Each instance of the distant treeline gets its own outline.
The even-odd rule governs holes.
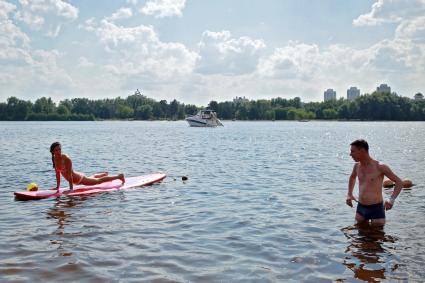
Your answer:
[[[49,98],[43,97],[38,99],[34,102],[21,100],[15,97],[11,97],[7,99],[7,103],[0,103],[0,120],[39,121],[46,121],[50,120],[61,121],[71,120],[75,121],[88,120],[119,119],[152,120],[171,120],[184,119],[187,115],[196,113],[198,109],[195,105],[184,105],[175,100],[168,104],[166,100],[156,101],[139,94],[135,94],[124,99],[122,98],[93,100],[85,98],[77,98],[60,101],[58,105]]]
[[[291,99],[276,98],[269,100],[247,100],[243,99],[223,102],[210,101],[208,108],[215,110],[219,118],[224,119],[251,120],[289,120],[316,119],[333,120],[337,119],[344,120],[386,120],[409,121],[425,121],[425,100],[414,100],[388,93],[375,93],[363,95],[351,102],[343,99],[321,102],[302,103],[299,97]],[[44,97],[37,99],[34,103],[13,97],[8,98],[6,103],[0,103],[0,120],[42,121],[53,120],[59,121],[74,120],[129,119],[142,120],[176,120],[183,119],[187,116],[195,114],[200,108],[194,105],[186,105],[175,100],[169,103],[165,100],[157,101],[140,94],[133,94],[124,99],[119,97],[114,99],[91,100],[86,98],[77,98],[60,101],[58,105],[49,98]]]

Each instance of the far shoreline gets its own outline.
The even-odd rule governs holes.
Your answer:
[[[298,122],[302,123],[317,122],[425,122],[425,121],[417,120],[361,120],[355,119],[351,120],[329,119],[330,120],[318,119],[312,119],[307,121],[297,120],[224,120],[220,120],[226,123],[241,122]],[[117,119],[97,119],[93,120],[0,120],[0,122],[26,122],[30,123],[35,122],[66,122],[64,123],[71,122],[185,122],[185,119],[175,120],[139,120]]]

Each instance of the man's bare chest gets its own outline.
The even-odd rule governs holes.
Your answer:
[[[382,179],[382,173],[376,168],[358,168],[357,172],[358,178],[360,182],[374,182],[378,180]]]

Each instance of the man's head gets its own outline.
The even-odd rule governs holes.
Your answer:
[[[369,148],[368,144],[365,140],[361,139],[357,139],[359,140],[356,140],[349,145],[351,145],[350,156],[357,162],[363,159],[369,155],[368,152]]]

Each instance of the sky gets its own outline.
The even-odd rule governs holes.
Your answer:
[[[53,0],[0,0],[0,103],[12,96],[33,101],[44,96],[58,102],[67,98],[84,97],[94,99],[126,97],[139,89],[143,95],[158,100],[177,100],[186,104],[206,105],[211,101],[229,101],[237,96],[252,99],[289,98],[300,97],[303,102],[323,101],[323,92],[330,87],[337,92],[337,98],[346,97],[347,88],[356,86],[364,93],[372,93],[380,83],[386,83],[399,95],[413,97],[416,92],[425,93],[425,0],[194,0],[111,0],[107,1]]]

